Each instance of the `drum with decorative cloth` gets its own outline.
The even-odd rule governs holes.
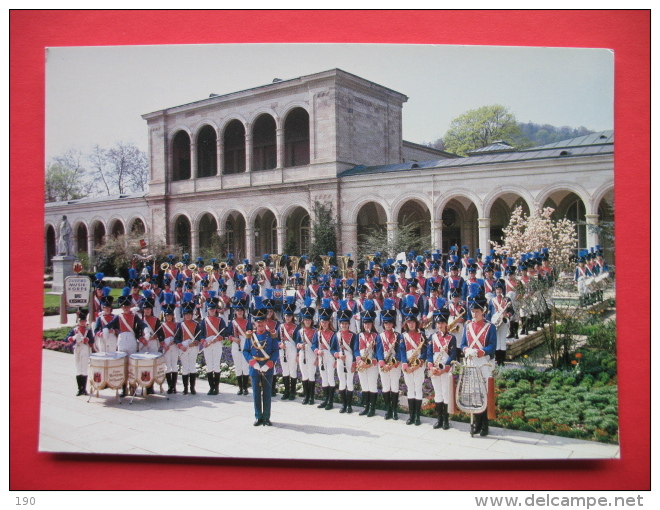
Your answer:
[[[117,391],[123,387],[127,377],[127,354],[124,352],[108,352],[106,353],[94,353],[90,354],[89,370],[89,379],[92,390],[98,398],[100,390],[107,388],[113,389]]]
[[[162,353],[138,353],[130,355],[128,366],[128,380],[129,384],[142,387],[143,389],[150,388],[156,384],[160,384],[160,392],[162,393],[163,384],[165,380],[166,368],[165,360]]]

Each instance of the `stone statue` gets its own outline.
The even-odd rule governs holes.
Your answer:
[[[73,254],[72,239],[72,229],[71,225],[67,219],[66,215],[64,215],[60,224],[59,231],[59,239],[57,247],[57,254],[61,256],[68,256]]]

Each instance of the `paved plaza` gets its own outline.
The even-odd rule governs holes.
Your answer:
[[[451,430],[433,429],[434,418],[423,418],[420,426],[406,426],[407,415],[401,414],[398,421],[384,420],[382,411],[372,418],[358,416],[359,408],[352,414],[339,414],[337,407],[330,411],[311,406],[302,406],[300,396],[294,401],[281,401],[277,395],[273,401],[272,417],[273,427],[254,426],[252,397],[237,396],[235,386],[220,384],[220,395],[207,397],[208,385],[205,380],[197,380],[197,395],[177,395],[155,394],[144,398],[137,396],[131,405],[128,397],[119,403],[114,390],[102,390],[99,398],[77,397],[72,355],[44,349],[43,358],[39,451],[145,455],[301,459],[373,460],[458,460],[619,458],[619,446],[491,427],[489,437],[469,437],[469,424],[451,422]]]

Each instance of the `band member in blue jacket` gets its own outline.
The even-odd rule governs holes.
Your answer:
[[[246,338],[243,347],[243,355],[248,364],[252,384],[255,414],[254,426],[273,426],[270,420],[273,377],[275,364],[279,358],[279,344],[276,331],[267,331],[266,326],[266,309],[263,304],[261,296],[256,296],[254,301],[255,305],[252,320],[256,329]]]
[[[497,339],[496,329],[494,325],[485,320],[485,311],[487,307],[487,301],[484,296],[480,295],[474,298],[469,304],[472,314],[472,319],[465,324],[463,335],[460,347],[466,359],[470,358],[473,364],[481,369],[485,382],[492,375],[492,369],[490,362],[495,354]],[[482,436],[488,436],[488,426],[487,409],[481,413],[475,415],[475,426],[474,433],[478,433]]]
[[[435,331],[430,337],[426,355],[427,365],[435,395],[435,400],[438,418],[433,428],[437,429],[441,427],[445,430],[449,428],[449,419],[448,406],[452,401],[453,397],[452,386],[452,363],[457,357],[457,339],[447,331],[448,322],[450,315],[444,298],[439,298],[436,302],[433,318],[436,325]]]
[[[336,337],[332,327],[333,310],[330,305],[330,299],[326,298],[322,298],[322,302],[319,311],[319,327],[312,340],[312,349],[318,362],[324,399],[317,407],[329,410],[333,408],[333,402],[335,390],[335,364],[336,366],[335,354],[338,350]]]
[[[337,373],[339,381],[339,391],[342,407],[339,412],[342,413],[352,413],[352,402],[354,387],[354,374],[356,370],[356,365],[354,361],[354,353],[358,340],[358,335],[350,330],[351,321],[353,316],[353,312],[349,306],[348,300],[340,300],[340,308],[337,314],[339,330],[336,334],[336,350],[335,357],[337,360]]]
[[[402,340],[402,335],[394,330],[397,317],[396,305],[393,299],[384,299],[384,308],[381,314],[384,329],[376,338],[376,357],[378,361],[383,396],[386,404],[386,420],[393,419],[398,420],[398,410],[399,392],[401,373],[401,360],[399,351]]]

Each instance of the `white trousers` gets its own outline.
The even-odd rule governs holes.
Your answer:
[[[249,375],[249,365],[243,354],[242,347],[244,340],[245,339],[241,338],[241,344],[240,348],[236,342],[232,342],[231,349],[233,361],[234,363],[236,376],[244,376]]]
[[[282,370],[282,375],[286,377],[297,378],[298,369],[297,362],[297,350],[295,342],[289,341],[283,342],[284,348],[280,350],[280,354],[279,358]]]
[[[410,399],[422,400],[423,396],[423,385],[425,377],[425,372],[424,368],[420,366],[420,367],[412,373],[403,372],[404,378],[405,383],[408,389],[407,396]]]
[[[74,348],[75,375],[88,375],[89,361],[91,350],[89,344],[77,343]]]
[[[392,368],[386,372],[380,369],[380,376],[382,388],[382,392],[399,392],[400,382],[401,373],[402,373],[401,365]]]
[[[337,359],[337,373],[339,381],[339,391],[343,390],[354,391],[354,373],[351,372],[351,368],[353,361],[353,354],[345,352],[345,360]]]
[[[129,355],[137,352],[137,341],[135,336],[133,332],[123,332],[119,334],[117,345],[117,351],[125,352]]]
[[[178,372],[178,362],[180,349],[173,342],[173,337],[169,337],[166,341],[166,343],[169,338],[170,342],[168,348],[164,353],[163,356],[166,366],[166,372]]]
[[[209,346],[203,349],[204,358],[206,363],[207,368],[207,372],[220,372],[220,368],[222,353],[222,341],[217,341]],[[213,335],[208,339],[212,339],[215,335]]]
[[[368,392],[377,393],[378,370],[379,372],[378,366],[375,364],[370,367],[362,371],[358,371],[358,376],[360,383],[361,388],[363,392]]]
[[[155,339],[151,340],[149,340],[146,346],[144,344],[140,343],[139,342],[138,352],[142,353],[144,352],[153,353],[157,353],[159,349],[159,343],[156,337]]]
[[[315,381],[316,368],[315,361],[316,357],[313,352],[310,343],[301,349],[298,355],[299,365],[301,374],[304,381]]]
[[[185,351],[181,351],[179,356],[181,361],[182,375],[187,375],[191,373],[196,374],[197,372],[196,362],[199,351],[198,345],[193,347],[188,347]]]
[[[431,382],[434,389],[435,397],[434,399],[436,403],[449,403],[450,401],[451,379],[452,375],[449,371],[449,373],[444,373],[439,376],[431,376]]]
[[[103,332],[95,337],[95,342],[96,348],[98,352],[117,352],[117,344],[118,340],[116,334],[108,332],[107,337],[104,338]]]
[[[503,322],[496,330],[497,337],[496,348],[498,350],[506,350],[507,346],[506,344],[507,340],[507,336],[509,331],[509,325],[510,319],[508,319],[506,324]]]
[[[332,353],[328,350],[322,350],[318,357],[318,364],[322,382],[322,387],[335,386],[335,370],[334,366],[335,362],[335,359]]]

